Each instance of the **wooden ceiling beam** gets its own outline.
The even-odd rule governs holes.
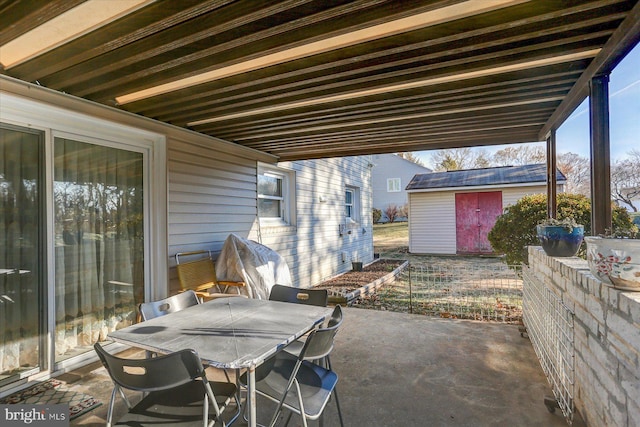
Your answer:
[[[281,139],[292,133],[304,132],[305,134],[324,133],[340,129],[367,128],[374,126],[394,126],[399,122],[416,121],[426,122],[435,120],[440,121],[449,117],[468,117],[489,112],[493,113],[515,108],[525,110],[527,106],[544,105],[555,107],[562,98],[561,94],[544,98],[536,97],[532,99],[524,98],[498,104],[491,104],[487,102],[478,102],[474,105],[467,103],[456,108],[448,107],[440,109],[428,109],[424,111],[408,112],[403,115],[394,115],[382,117],[365,116],[357,120],[353,119],[337,123],[333,123],[325,121],[315,124],[306,124],[301,132],[297,129],[289,130],[282,130],[277,127],[273,127],[267,132],[260,134],[258,139],[268,138],[278,135]],[[244,143],[242,133],[244,132],[240,131],[234,135],[234,140]],[[198,129],[199,131],[207,133],[205,129]]]
[[[229,100],[249,94],[259,96],[277,88],[284,91],[290,91],[301,85],[316,86],[327,81],[347,78],[356,74],[370,75],[380,69],[401,66],[404,61],[381,61],[386,56],[401,58],[403,53],[411,51],[429,51],[436,46],[445,46],[444,51],[449,55],[456,52],[456,49],[450,49],[450,45],[461,40],[472,41],[480,36],[506,30],[513,31],[518,23],[511,25],[505,24],[477,30],[467,31],[461,34],[422,41],[413,44],[405,43],[386,50],[376,50],[353,57],[341,59],[283,73],[271,74],[258,78],[254,76],[240,80],[236,83],[220,82],[203,85],[196,90],[185,90],[175,94],[168,94],[161,99],[145,100],[133,104],[130,109],[139,113],[160,116],[168,109],[175,109],[186,105],[192,108],[203,108],[209,100],[202,103],[201,99],[222,99]],[[582,28],[600,25],[618,19],[622,19],[623,13],[614,16],[608,15],[574,23],[566,23],[559,27],[550,26],[536,29],[535,36],[542,37],[555,34],[560,31],[572,31]],[[471,52],[490,47],[497,48],[497,43],[504,44],[524,41],[534,36],[530,32],[501,39],[496,35],[493,40],[457,48],[460,54]],[[412,58],[412,62],[421,62],[436,58],[434,53],[429,56],[420,56]],[[361,63],[372,62],[368,67],[354,66],[356,62]],[[530,24],[529,20],[522,20],[522,24]],[[344,66],[346,71],[335,72]],[[289,82],[285,84],[277,83],[280,81]],[[454,44],[460,47],[460,42]]]
[[[74,89],[85,96],[100,99],[99,91],[103,89],[113,90],[120,94],[136,91],[141,87],[157,85],[236,64],[301,46],[320,40],[345,34],[365,28],[378,20],[382,22],[394,20],[407,14],[398,12],[409,7],[417,7],[411,3],[397,4],[393,7],[380,1],[362,0],[351,2],[341,5],[336,2],[309,2],[318,10],[310,11],[298,18],[282,22],[277,20],[290,16],[297,17],[295,8],[300,6],[301,1],[290,0],[265,8],[275,10],[267,16],[261,9],[254,13],[268,25],[262,23],[260,27],[243,28],[260,20],[250,20],[241,15],[238,25],[222,25],[220,30],[215,29],[208,32],[221,36],[226,35],[225,40],[216,40],[215,45],[192,49],[188,55],[183,53],[175,60],[169,63],[161,62],[138,71],[122,73],[119,78],[100,84],[87,85]],[[446,5],[451,1],[442,1],[430,4],[427,9],[432,9],[439,5]],[[155,61],[154,56],[150,55],[143,60],[147,63]],[[372,21],[364,21],[365,17],[372,14],[377,18]],[[255,0],[250,0],[249,10],[256,9]],[[379,4],[380,8],[367,13],[367,9]],[[216,13],[214,18],[216,23],[221,20],[220,13]],[[193,43],[186,43],[180,47],[184,49]],[[420,11],[425,10],[424,6],[415,10]],[[181,40],[179,33],[174,39]],[[234,7],[231,12],[242,8]]]
[[[290,119],[284,116],[276,123],[256,126],[252,123],[246,123],[242,126],[231,130],[216,127],[212,129],[203,128],[198,130],[206,132],[214,132],[222,137],[231,134],[240,134],[244,135],[253,134],[260,138],[262,134],[269,134],[275,132],[284,132],[298,128],[307,129],[318,125],[342,127],[346,124],[356,125],[362,121],[368,127],[371,120],[381,120],[388,121],[390,117],[399,120],[405,120],[409,117],[414,117],[414,120],[423,121],[425,117],[433,116],[436,112],[441,121],[449,111],[452,115],[457,111],[463,111],[467,114],[473,114],[480,113],[489,106],[493,106],[497,109],[504,104],[511,105],[514,101],[526,106],[524,101],[564,96],[569,89],[569,85],[556,86],[534,90],[500,94],[487,94],[480,97],[456,99],[451,101],[439,100],[428,103],[398,102],[394,105],[390,105],[385,109],[370,110],[344,115],[335,114],[331,111],[318,111],[316,117],[308,117],[304,119]],[[474,110],[475,105],[478,109]]]
[[[319,141],[344,143],[346,141],[357,141],[369,138],[384,137],[397,138],[406,134],[427,138],[437,134],[442,134],[453,131],[458,131],[465,134],[471,133],[476,129],[497,129],[506,122],[492,121],[485,119],[475,121],[470,120],[468,126],[438,126],[424,127],[401,123],[394,127],[374,127],[370,129],[352,129],[320,134],[308,135],[292,135],[285,138],[274,138],[243,142],[243,145],[253,148],[261,147],[266,148],[275,148],[293,143],[303,145],[311,145]],[[512,129],[525,126],[541,125],[542,119],[538,115],[530,118],[526,115],[509,117],[508,128]]]
[[[1,46],[50,20],[75,7],[87,0],[23,0],[19,1],[10,1],[5,3],[4,7],[0,6],[0,15],[4,24],[0,27],[0,46]]]
[[[399,139],[393,142],[385,141],[385,143],[356,146],[345,146],[340,150],[341,156],[350,156],[365,155],[375,153],[390,153],[404,151],[417,151],[482,146],[499,145],[526,142],[536,142],[535,135],[525,134],[511,134],[503,136],[481,135],[473,139],[428,141],[428,143],[423,140],[416,142],[409,140]],[[316,149],[310,150],[305,150],[292,155],[290,150],[275,151],[271,154],[278,156],[281,161],[286,161],[335,157],[336,149],[323,149],[322,145],[318,145]]]
[[[579,70],[575,70],[555,72],[552,68],[547,68],[541,75],[511,80],[495,81],[488,83],[484,80],[480,80],[472,86],[459,86],[454,83],[439,86],[437,92],[431,92],[427,91],[396,98],[387,97],[353,105],[343,105],[321,111],[299,112],[285,115],[281,114],[252,120],[250,124],[243,120],[232,121],[216,124],[215,132],[237,131],[249,127],[255,129],[271,127],[282,121],[286,123],[305,123],[316,120],[348,118],[362,114],[377,113],[405,107],[412,108],[418,105],[430,104],[441,99],[457,100],[462,99],[469,99],[480,94],[486,94],[490,96],[519,90],[528,91],[539,87],[572,86],[579,76]]]

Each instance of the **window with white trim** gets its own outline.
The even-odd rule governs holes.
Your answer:
[[[270,225],[293,225],[293,218],[295,218],[293,196],[295,192],[293,172],[285,169],[259,166],[257,179],[258,205],[258,214],[261,224]]]
[[[387,180],[387,192],[400,192],[401,190],[401,179],[399,178],[390,178],[388,179]]]
[[[360,204],[359,197],[359,191],[357,187],[353,187],[347,186],[345,190],[345,219],[347,223],[352,223],[359,222],[359,208]]]

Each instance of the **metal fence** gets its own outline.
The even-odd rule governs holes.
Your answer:
[[[384,309],[451,318],[493,321],[509,323],[520,323],[522,318],[522,290],[521,267],[502,264],[482,265],[448,265],[439,265],[409,266],[396,281],[377,290],[377,294],[371,297],[373,304]]]
[[[524,266],[523,270],[524,288],[524,316],[523,321],[528,335],[545,374],[551,386],[555,399],[555,403],[561,410],[568,423],[572,424],[574,412],[574,314],[563,303],[553,291],[546,286],[532,274],[528,268]],[[549,399],[545,399],[548,408],[552,413],[556,405],[549,404]]]

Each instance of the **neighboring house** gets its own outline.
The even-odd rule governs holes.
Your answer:
[[[441,254],[485,254],[493,253],[487,236],[504,208],[514,203],[527,194],[546,193],[546,165],[542,164],[520,166],[513,166],[467,170],[462,170],[416,175],[406,188],[409,194],[410,215],[409,226],[409,249],[410,253]],[[562,191],[566,179],[561,172],[557,171],[558,192]]]
[[[287,261],[295,286],[307,287],[351,268],[350,260],[373,261],[370,172],[371,156],[278,163],[271,155],[33,85],[1,78],[0,108],[0,324],[0,392],[11,391],[28,377],[35,378],[79,366],[96,357],[91,345],[106,338],[109,332],[135,321],[137,303],[159,299],[178,291],[174,253],[206,249],[218,253],[229,233],[256,240],[278,251]]]
[[[431,172],[431,169],[422,166],[398,156],[394,154],[382,154],[373,156],[373,167],[371,175],[371,182],[373,194],[373,208],[378,208],[382,213],[381,223],[389,220],[384,211],[390,206],[394,205],[399,208],[408,204],[408,194],[405,188],[407,185],[416,174],[422,174]],[[398,217],[397,220],[406,220],[406,217]]]

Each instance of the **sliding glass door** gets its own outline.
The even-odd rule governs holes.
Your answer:
[[[108,332],[135,322],[136,305],[144,300],[144,234],[143,153],[57,137],[54,141],[54,180],[53,193],[55,217],[55,361],[59,362],[91,349],[95,342],[105,340]]]
[[[20,379],[44,369],[46,361],[43,338],[45,327],[42,316],[45,305],[45,292],[44,221],[43,170],[44,133],[0,124],[0,385]]]
[[[143,149],[138,151],[132,146],[76,137],[55,135],[47,141],[45,132],[21,127],[0,124],[0,387],[43,371],[61,369],[70,358],[91,352],[94,343],[105,340],[109,332],[136,321],[136,305],[144,300],[145,266],[145,196],[144,192],[145,158]]]

